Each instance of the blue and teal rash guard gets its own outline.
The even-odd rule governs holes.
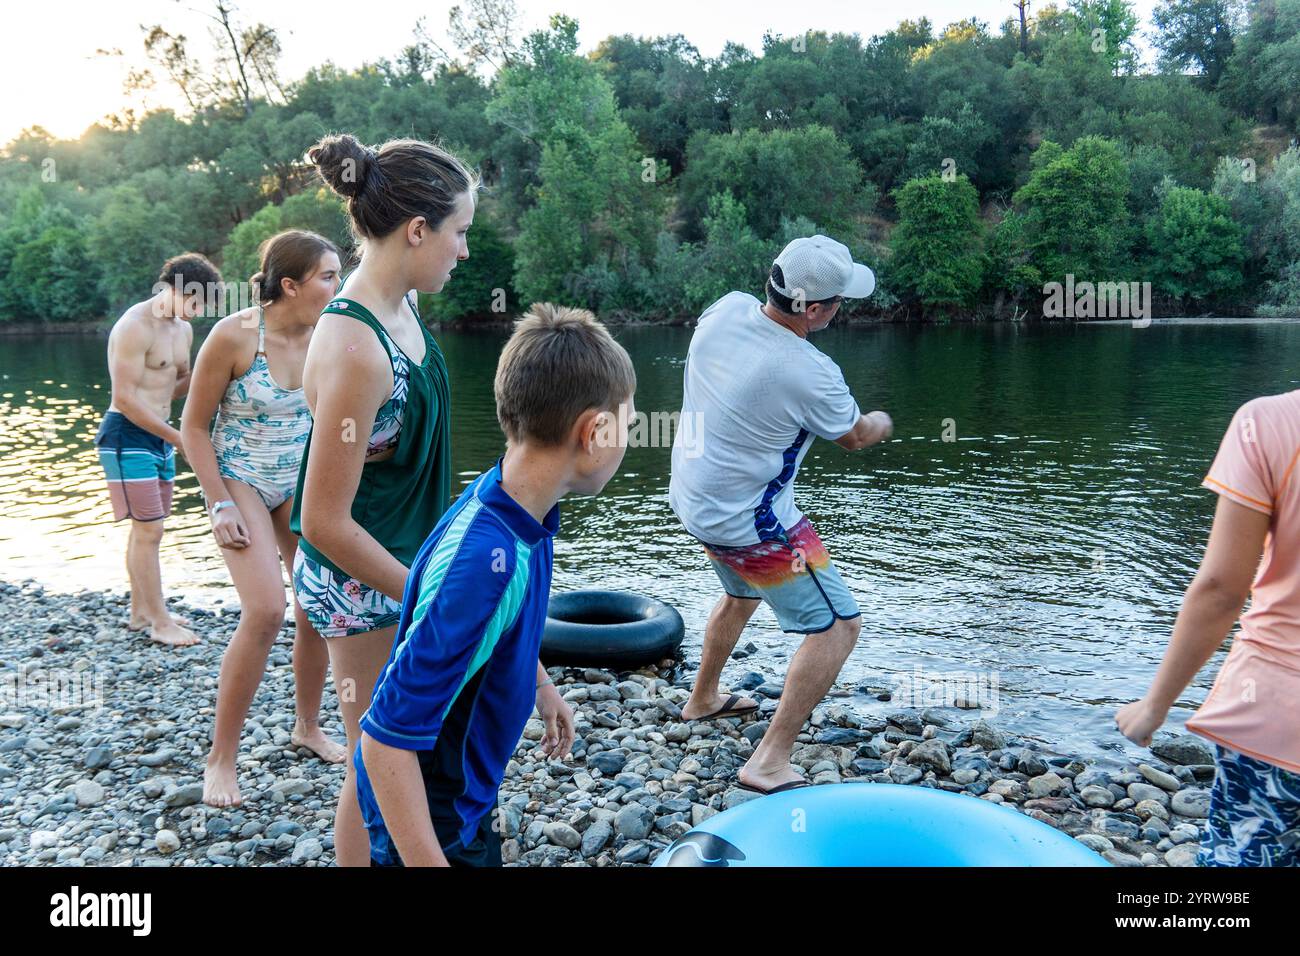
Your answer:
[[[360,723],[361,729],[385,745],[417,752],[429,811],[439,843],[447,853],[472,842],[482,818],[494,808],[505,770],[534,707],[538,654],[546,616],[552,572],[553,538],[559,523],[558,504],[539,522],[501,488],[502,459],[473,481],[446,512],[420,550],[410,570],[393,648]],[[354,758],[359,805],[370,836],[371,857],[383,863],[401,862],[383,820],[358,745]]]

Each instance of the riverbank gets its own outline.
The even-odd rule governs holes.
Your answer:
[[[190,618],[204,642],[190,648],[165,648],[127,630],[126,596],[102,592],[56,594],[30,583],[0,583],[0,862],[4,865],[331,865],[333,812],[343,771],[292,746],[292,625],[286,625],[273,649],[239,752],[243,806],[218,811],[201,804],[202,777],[221,655],[238,610],[173,607]],[[579,733],[570,762],[536,760],[540,721],[529,722],[501,789],[499,810],[507,865],[647,865],[674,839],[713,814],[756,796],[735,787],[735,776],[766,728],[782,689],[772,676],[752,671],[736,687],[762,703],[757,717],[704,722],[680,719],[695,661],[619,674],[599,669],[552,668],[550,673],[575,711]],[[1145,764],[1103,766],[1031,747],[1008,725],[953,708],[906,709],[867,719],[833,697],[816,709],[793,759],[814,784],[933,786],[1012,806],[1062,830],[1122,866],[1192,866],[1208,803],[1213,757],[1203,740],[1187,735],[1159,743]],[[332,685],[326,687],[322,725],[341,741],[342,729]]]

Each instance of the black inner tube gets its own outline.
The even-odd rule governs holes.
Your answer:
[[[629,669],[674,655],[684,635],[684,625],[678,612],[666,603],[634,593],[591,590],[559,593],[552,596],[541,650],[544,663],[625,668]]]

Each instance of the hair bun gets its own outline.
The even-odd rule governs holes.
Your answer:
[[[338,194],[345,197],[354,198],[363,190],[369,178],[376,172],[377,157],[374,151],[349,134],[339,134],[325,137],[308,150],[307,157],[317,168],[324,181]]]

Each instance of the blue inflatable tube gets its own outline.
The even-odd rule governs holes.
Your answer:
[[[1111,865],[1099,855],[1065,833],[1017,811],[977,798],[919,786],[869,783],[848,783],[801,788],[758,798],[713,816],[674,842],[656,858],[654,866],[832,867],[847,866],[894,867],[1087,867]]]

